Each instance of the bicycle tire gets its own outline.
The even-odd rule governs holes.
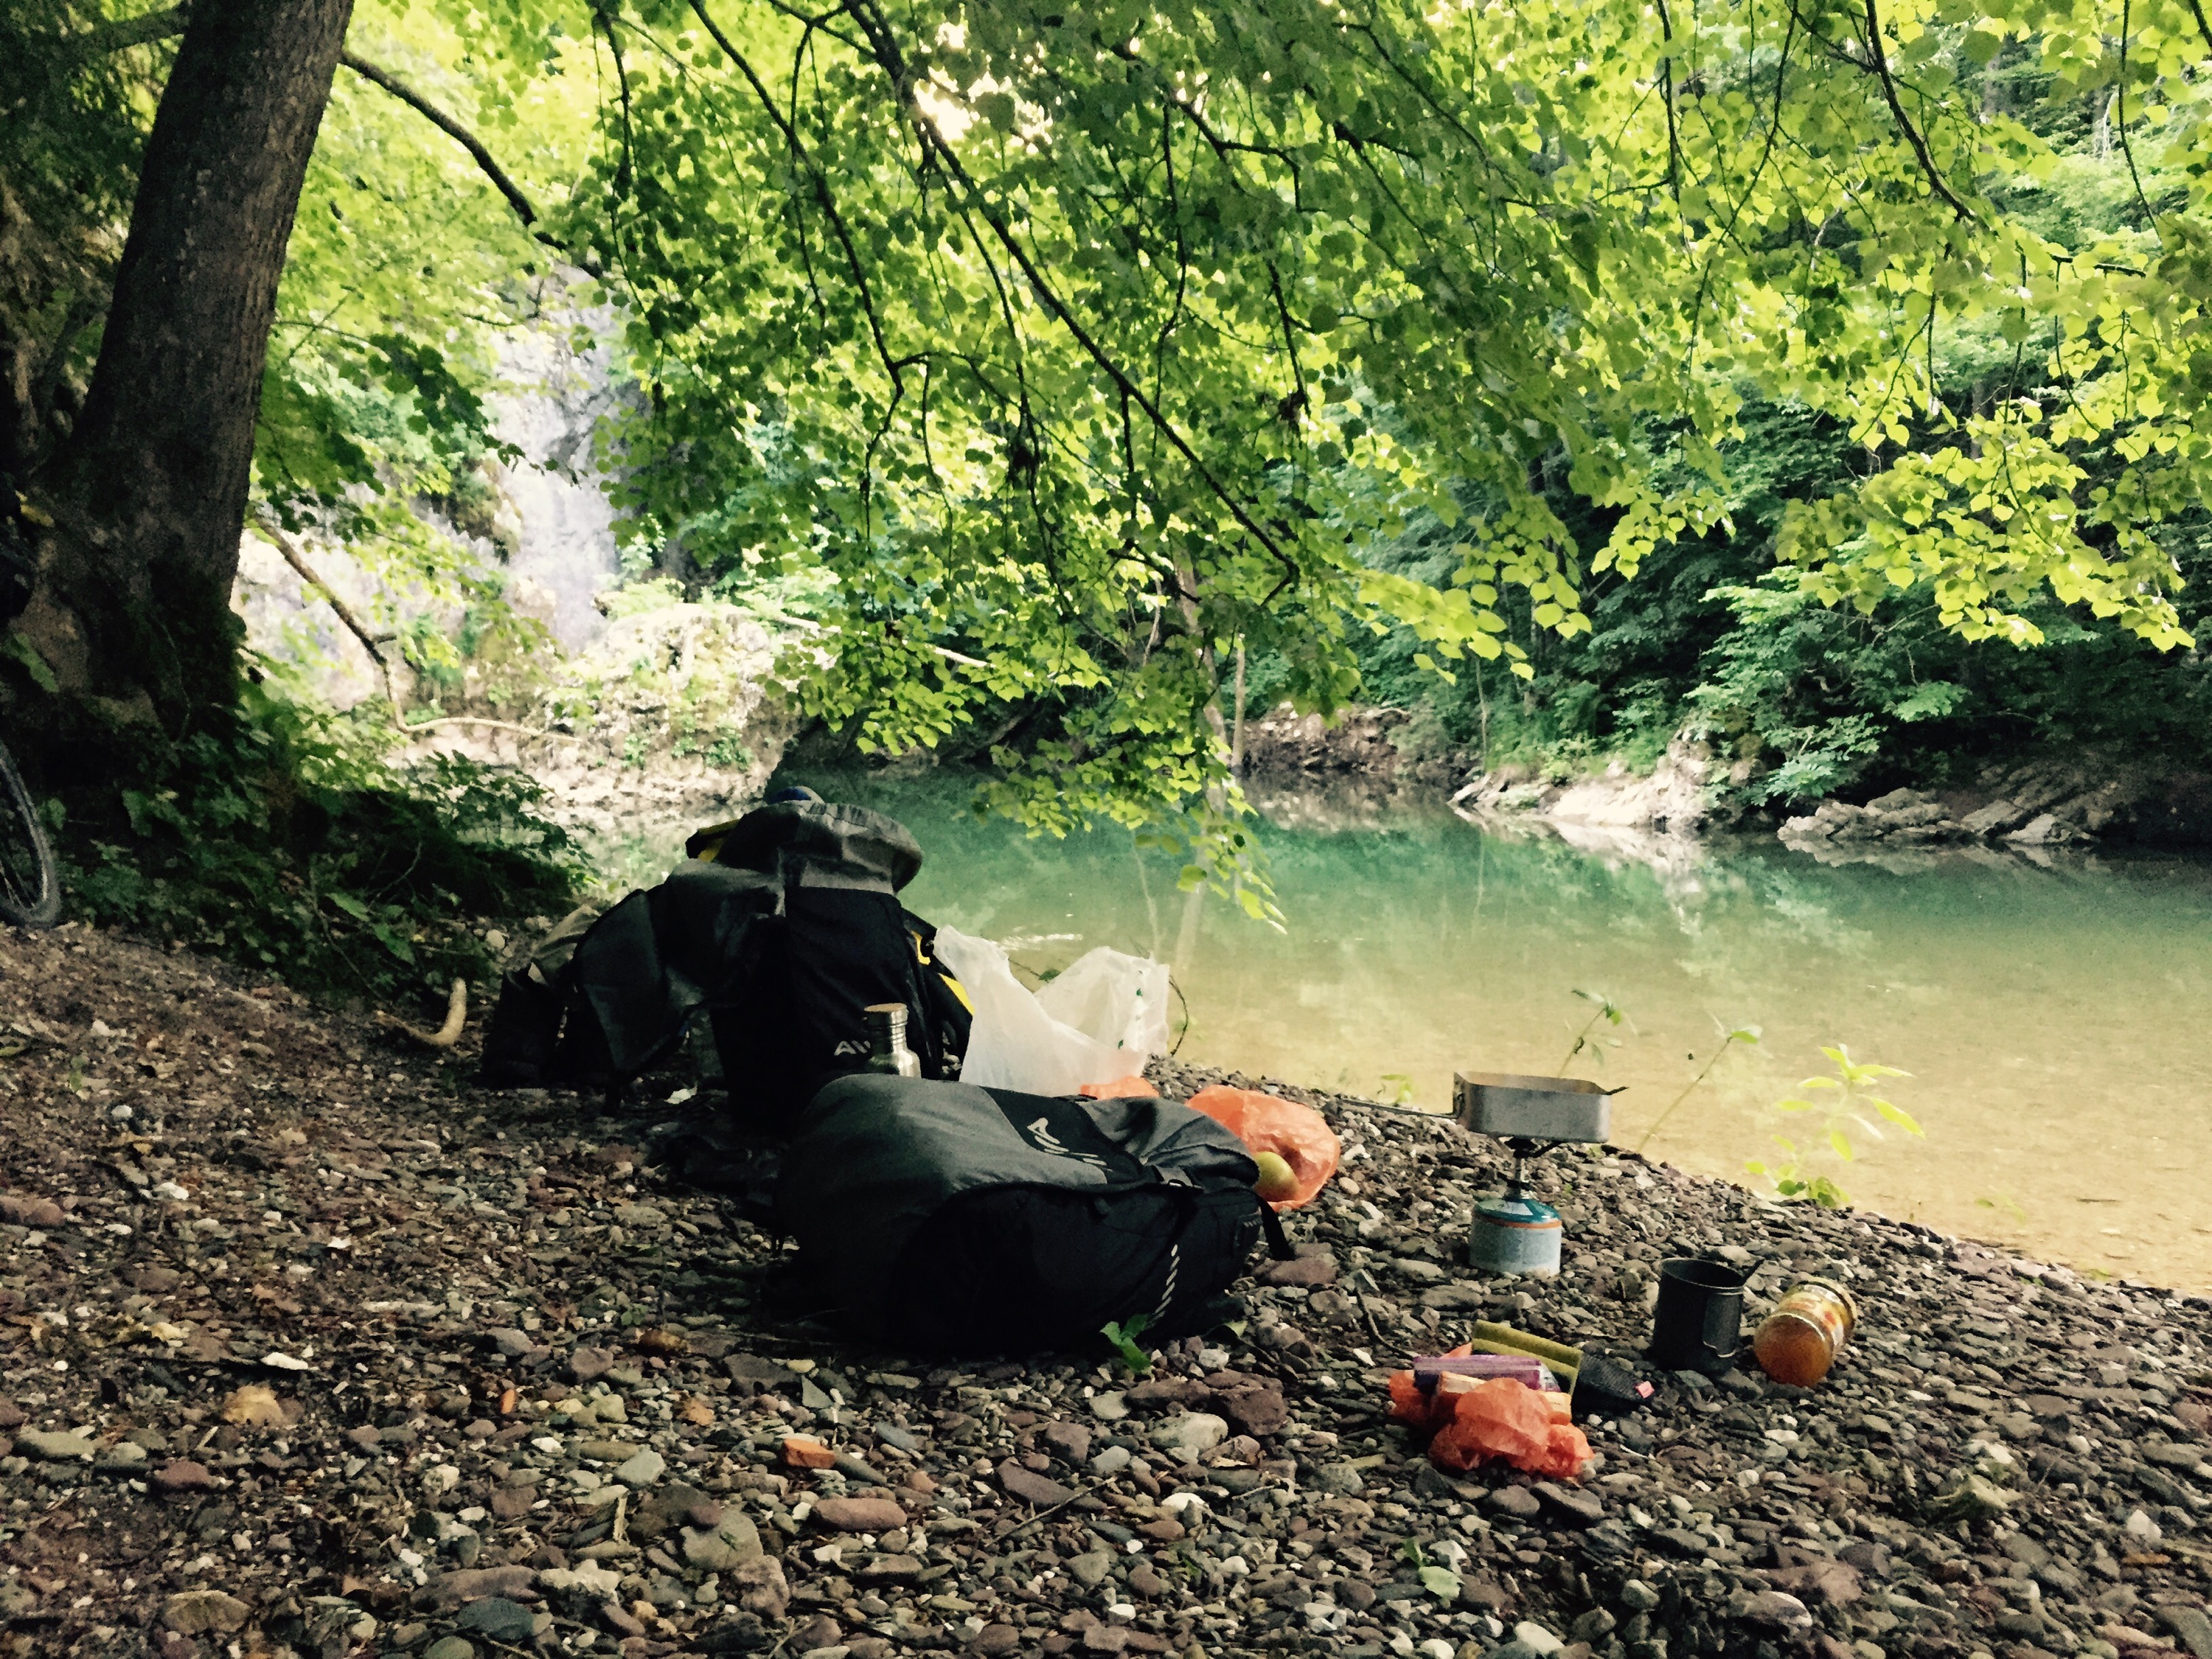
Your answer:
[[[0,920],[27,929],[48,929],[59,920],[62,906],[60,882],[54,856],[34,804],[9,752],[0,744]]]

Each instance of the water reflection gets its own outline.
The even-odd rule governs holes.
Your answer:
[[[1825,1065],[1824,1042],[1911,1072],[1893,1096],[1927,1127],[1926,1142],[1853,1133],[1860,1154],[1850,1166],[1824,1165],[1861,1203],[2081,1266],[2192,1287],[2212,1285],[2212,1208],[2197,1193],[2197,1172],[2212,1165],[2212,1119],[2198,1099],[2196,1020],[2212,993],[2212,864],[2172,855],[1789,849],[1770,838],[1735,842],[1466,823],[1430,793],[1255,788],[1286,931],[1257,926],[1231,905],[1177,890],[1174,860],[1139,851],[1121,830],[1055,842],[971,817],[957,779],[807,780],[903,817],[930,854],[908,899],[925,915],[1009,943],[1024,966],[1048,972],[1098,943],[1170,959],[1191,1012],[1185,1056],[1304,1082],[1387,1095],[1405,1078],[1419,1103],[1442,1107],[1453,1071],[1555,1072],[1589,1010],[1575,990],[1603,992],[1626,1010],[1589,1074],[1627,1088],[1615,1101],[1616,1136],[1632,1146],[1734,1025],[1763,1027],[1759,1047],[1731,1054],[1667,1125],[1650,1152],[1705,1173],[1740,1177],[1746,1159],[1772,1155],[1773,1103]]]

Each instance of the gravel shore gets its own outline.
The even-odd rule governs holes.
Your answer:
[[[2135,1659],[2158,1649],[2210,1659],[2212,1304],[2076,1274],[1867,1214],[1781,1206],[1620,1152],[1556,1154],[1540,1176],[1567,1219],[1566,1269],[1556,1281],[1489,1281],[1462,1265],[1469,1204],[1504,1173],[1498,1151],[1455,1127],[1285,1087],[1328,1112],[1347,1147],[1341,1176],[1291,1227],[1301,1255],[1238,1285],[1249,1316],[1160,1356],[1142,1381],[1096,1353],[964,1363],[854,1347],[810,1320],[786,1249],[727,1198],[676,1181],[682,1106],[476,1091],[469,1051],[435,1056],[197,959],[76,928],[0,942],[0,1655],[294,1656],[769,1653],[866,1659],[908,1652],[1424,1655],[1437,1659],[1684,1659],[1686,1655]],[[1488,1318],[1627,1356],[1641,1346],[1660,1259],[1691,1252],[1753,1264],[1752,1318],[1797,1273],[1848,1282],[1864,1318],[1840,1368],[1816,1390],[1665,1376],[1645,1410],[1589,1428],[1597,1462],[1579,1486],[1437,1472],[1385,1418],[1387,1371]],[[822,1441],[830,1468],[791,1467],[792,1435]],[[1168,1064],[1153,1074],[1172,1093],[1218,1077]]]

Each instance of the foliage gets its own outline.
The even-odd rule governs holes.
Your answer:
[[[1704,1066],[1645,1131],[1634,1149],[1639,1155],[1689,1095],[1703,1084],[1734,1046],[1740,1043],[1748,1047],[1759,1043],[1762,1030],[1754,1024],[1730,1029],[1722,1028],[1721,1040]]]
[[[1879,1127],[1866,1115],[1869,1110],[1916,1138],[1924,1135],[1916,1119],[1872,1090],[1882,1079],[1909,1075],[1893,1067],[1852,1060],[1846,1048],[1840,1044],[1820,1049],[1836,1067],[1835,1076],[1816,1075],[1802,1081],[1800,1090],[1822,1092],[1825,1103],[1793,1097],[1777,1103],[1773,1109],[1779,1115],[1820,1115],[1820,1145],[1801,1150],[1794,1141],[1778,1134],[1774,1137],[1786,1160],[1773,1166],[1757,1159],[1746,1164],[1747,1172],[1769,1181],[1782,1199],[1809,1200],[1824,1207],[1841,1207],[1849,1199],[1831,1176],[1812,1172],[1808,1164],[1824,1151],[1847,1164],[1856,1157],[1848,1130],[1854,1127],[1878,1140],[1884,1138]]]
[[[412,1008],[441,1001],[453,976],[483,980],[491,962],[478,931],[489,921],[562,908],[580,884],[581,872],[563,832],[538,814],[539,790],[526,779],[445,756],[406,770],[386,763],[388,734],[314,707],[301,687],[251,684],[235,733],[188,740],[164,772],[124,793],[127,826],[58,823],[70,904],[89,920],[229,956],[311,991]]]
[[[495,443],[483,410],[505,332],[611,303],[635,388],[604,434],[629,538],[661,569],[827,575],[819,635],[791,661],[800,701],[873,750],[975,742],[1000,773],[988,802],[1048,831],[1103,813],[1185,842],[1197,877],[1237,885],[1262,915],[1219,732],[1225,664],[1241,649],[1270,695],[1327,711],[1359,693],[1380,636],[1400,681],[1471,690],[1485,753],[1495,711],[1564,754],[1662,744],[1683,700],[1772,773],[1753,793],[1784,799],[1851,781],[1894,734],[1967,719],[1972,687],[1907,662],[1869,694],[1801,695],[1802,667],[1873,650],[1893,671],[1899,636],[2047,645],[2078,629],[2162,651],[2189,642],[2175,538],[2206,506],[2203,306],[2212,283],[2203,16],[2172,0],[1935,0],[1765,8],[1730,0],[1678,16],[1585,0],[1538,9],[1261,0],[1237,7],[844,0],[803,16],[771,0],[528,0],[490,11],[447,3],[361,9],[352,43],[434,95],[498,150],[536,209],[519,214],[416,114],[343,71],[298,221],[265,402],[258,483],[275,512],[373,548],[412,580],[441,578],[457,557],[416,507],[469,501]],[[39,132],[130,134],[159,88],[163,47],[56,58],[106,15],[43,0],[25,60],[70,91]],[[40,140],[40,200],[111,235],[128,152]],[[1807,452],[1782,490],[1761,472],[1762,426]],[[544,243],[597,281],[556,293]],[[1686,683],[1671,663],[1751,635]],[[93,334],[39,313],[76,360]]]
[[[1587,1050],[1601,1061],[1603,1050],[1590,1042],[1590,1036],[1601,1021],[1618,1028],[1626,1018],[1625,1012],[1609,998],[1600,993],[1577,988],[1572,994],[1593,1005],[1592,1013],[1578,1030],[1556,1074],[1563,1077],[1577,1055]]]
[[[1109,1322],[1101,1328],[1101,1334],[1114,1348],[1120,1361],[1133,1376],[1148,1376],[1152,1369],[1151,1355],[1141,1345],[1139,1340],[1152,1323],[1152,1316],[1138,1315],[1125,1322]]]

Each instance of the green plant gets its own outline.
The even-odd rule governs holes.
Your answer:
[[[1426,1560],[1418,1539],[1408,1537],[1401,1546],[1399,1554],[1416,1569],[1418,1577],[1424,1589],[1448,1606],[1457,1599],[1462,1583],[1458,1574],[1448,1565],[1431,1565]]]
[[[1647,1129],[1633,1150],[1640,1154],[1690,1093],[1703,1083],[1733,1046],[1740,1042],[1747,1046],[1755,1045],[1760,1039],[1760,1028],[1753,1024],[1724,1030],[1721,1042],[1699,1071]]]
[[[1601,1063],[1603,1054],[1590,1042],[1591,1035],[1601,1020],[1618,1028],[1625,1019],[1625,1012],[1610,999],[1600,993],[1577,988],[1572,994],[1594,1005],[1594,1012],[1577,1032],[1570,1048],[1557,1070],[1557,1075],[1564,1076],[1569,1065],[1588,1048]]]
[[[1411,1075],[1404,1073],[1382,1073],[1380,1079],[1382,1087],[1377,1097],[1382,1103],[1393,1106],[1408,1106],[1414,1103],[1414,1089]]]
[[[1133,1376],[1148,1376],[1152,1370],[1152,1358],[1139,1340],[1153,1322],[1150,1315],[1138,1315],[1125,1322],[1109,1322],[1101,1328],[1101,1334],[1115,1348],[1121,1362]]]
[[[396,767],[384,757],[393,734],[378,710],[357,717],[337,714],[265,663],[228,733],[201,733],[179,744],[143,787],[121,792],[119,822],[67,816],[59,843],[71,906],[89,920],[220,953],[313,993],[434,1009],[454,977],[479,978],[490,964],[478,930],[486,922],[563,908],[583,884],[584,868],[566,833],[540,813],[541,790],[527,777],[447,756]]]
[[[1773,1109],[1779,1114],[1793,1115],[1819,1113],[1824,1148],[1845,1164],[1853,1160],[1856,1153],[1847,1128],[1853,1125],[1879,1141],[1885,1137],[1867,1110],[1917,1138],[1925,1133],[1908,1113],[1871,1091],[1881,1079],[1910,1076],[1898,1068],[1852,1060],[1843,1044],[1820,1049],[1836,1066],[1836,1074],[1811,1076],[1798,1085],[1802,1091],[1821,1092],[1823,1102],[1793,1097],[1777,1103]],[[1808,1160],[1820,1154],[1816,1147],[1802,1151],[1790,1138],[1773,1136],[1786,1155],[1786,1161],[1772,1165],[1756,1160],[1746,1163],[1747,1172],[1768,1179],[1782,1199],[1808,1200],[1824,1207],[1843,1207],[1849,1197],[1830,1176],[1810,1172]]]

